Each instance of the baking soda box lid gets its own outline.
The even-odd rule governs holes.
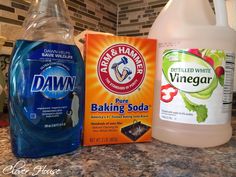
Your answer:
[[[85,64],[86,69],[85,108],[84,139],[84,146],[107,144],[129,143],[136,142],[145,142],[151,140],[151,132],[153,105],[154,89],[155,68],[156,52],[157,44],[156,40],[132,37],[124,37],[95,34],[87,34],[86,39]]]

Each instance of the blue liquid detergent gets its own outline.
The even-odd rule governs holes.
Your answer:
[[[76,46],[72,45],[40,41],[18,40],[15,45],[9,70],[9,92],[10,124],[10,129],[13,153],[19,157],[40,157],[64,153],[72,151],[76,149],[81,145],[82,129],[84,111],[84,64],[80,53]]]

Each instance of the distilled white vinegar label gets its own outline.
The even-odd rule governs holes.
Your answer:
[[[195,124],[224,124],[231,118],[232,99],[234,63],[235,58],[234,54],[220,50],[198,49],[188,49],[178,50],[167,50],[163,52],[162,77],[162,81],[160,97],[160,118],[164,120],[182,123]]]

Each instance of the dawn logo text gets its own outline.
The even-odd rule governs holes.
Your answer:
[[[47,90],[50,91],[73,91],[75,85],[75,81],[76,77],[75,76],[73,77],[67,76],[67,77],[49,76],[46,79],[44,76],[40,75],[34,75],[33,83],[32,86],[31,91],[34,92],[43,92]]]
[[[68,95],[68,93],[73,91],[75,87],[76,81],[76,76],[71,76],[68,72],[67,70],[62,67],[58,66],[54,66],[56,67],[49,67],[45,69],[39,74],[34,75],[31,86],[31,92],[34,93],[41,92],[46,98],[55,99],[61,99]]]

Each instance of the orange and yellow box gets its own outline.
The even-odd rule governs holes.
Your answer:
[[[154,91],[155,65],[157,44],[156,40],[132,37],[112,36],[97,34],[88,34],[86,37],[85,56],[86,78],[85,101],[84,139],[84,146],[100,145],[105,144],[131,143],[136,142],[146,142],[151,140],[151,133]]]

